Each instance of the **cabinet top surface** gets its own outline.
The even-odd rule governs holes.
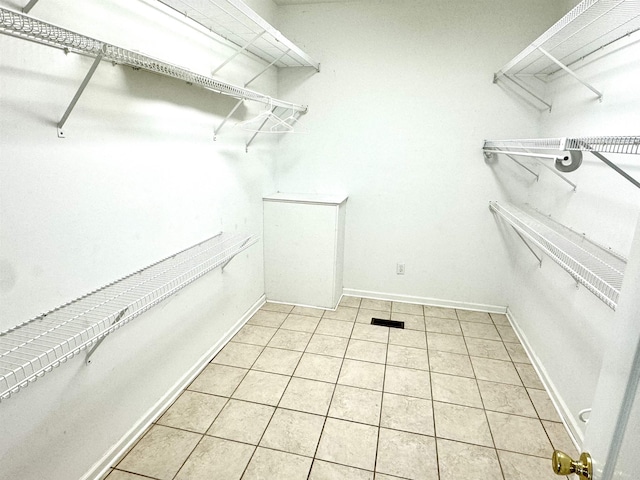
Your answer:
[[[308,193],[288,193],[278,192],[263,197],[263,201],[281,202],[304,203],[316,204],[339,205],[345,202],[348,198],[348,196],[343,194],[330,194]]]

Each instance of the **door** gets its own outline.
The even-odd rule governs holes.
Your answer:
[[[617,340],[605,353],[589,421],[586,431],[582,450],[590,453],[593,459],[594,480],[628,480],[640,478],[636,472],[640,451],[640,392],[639,388],[640,376],[640,221],[638,221],[621,292],[620,299],[613,327]]]

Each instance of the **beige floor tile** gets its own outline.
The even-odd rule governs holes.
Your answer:
[[[209,429],[207,435],[233,440],[254,445],[258,444],[275,410],[275,407],[231,399]]]
[[[398,313],[414,315],[424,315],[423,305],[409,303],[397,302],[392,302],[392,308],[391,313]]]
[[[380,420],[380,413],[382,401],[382,393],[377,391],[363,389],[342,385],[337,385],[333,397],[329,411],[329,416],[335,418],[373,425],[378,425]]]
[[[304,351],[312,335],[311,333],[279,329],[268,344],[269,347],[286,349],[298,351]]]
[[[356,323],[351,334],[351,338],[383,343],[388,343],[389,333],[390,328],[381,326],[369,325],[360,323]]]
[[[455,309],[451,308],[431,306],[427,305],[423,305],[423,310],[425,317],[433,317],[445,319],[459,320]]]
[[[515,385],[523,385],[512,362],[476,357],[471,357],[471,361],[475,372],[476,377],[480,380],[484,380]]]
[[[343,358],[345,354],[349,340],[346,338],[332,336],[322,335],[316,333],[312,337],[305,350],[308,353],[312,353],[337,357]]]
[[[545,430],[554,448],[562,451],[570,455],[574,459],[579,457],[579,454],[566,429],[562,423],[543,420],[542,423]]]
[[[317,451],[316,458],[330,462],[373,471],[375,466],[378,431],[378,427],[350,422],[331,418],[327,418]]]
[[[303,353],[301,352],[290,350],[278,349],[269,347],[265,347],[263,351],[253,366],[253,370],[257,370],[266,372],[282,374],[283,375],[292,375]]]
[[[445,319],[433,317],[425,317],[425,327],[427,332],[455,335],[462,335],[462,330],[461,330],[459,321],[454,319]]]
[[[478,382],[485,409],[498,412],[526,416],[536,418],[537,416],[529,397],[525,388],[521,386],[479,380]]]
[[[550,466],[550,459],[531,456],[498,450],[498,455],[504,474],[504,480],[549,480],[568,479],[564,476],[560,477],[555,474]]]
[[[144,477],[134,474],[122,471],[116,470],[112,470],[103,480],[148,480],[150,477]]]
[[[433,400],[443,402],[473,407],[483,408],[482,402],[476,381],[475,379],[441,374],[432,372],[431,376]]]
[[[426,341],[426,335],[424,331],[410,330],[391,328],[389,332],[389,344],[418,348],[422,348],[426,349],[427,346]]]
[[[529,388],[540,389],[544,390],[544,386],[532,365],[528,364],[519,363],[515,363],[514,365],[525,387]]]
[[[355,360],[345,359],[342,366],[338,380],[338,384],[368,389],[382,391],[385,373],[385,365],[364,362]]]
[[[380,430],[376,471],[409,479],[438,480],[438,474],[435,438],[426,436],[382,428]]]
[[[510,323],[508,319],[506,314],[499,314],[491,313],[490,316],[493,321],[494,325],[510,325]]]
[[[520,453],[551,458],[553,449],[540,420],[531,418],[487,411],[487,415],[493,437],[495,442],[496,448]]]
[[[429,372],[425,371],[392,366],[387,366],[384,382],[384,391],[388,393],[410,396],[427,399],[431,399],[430,376]]]
[[[501,337],[504,342],[515,343],[520,343],[519,339],[510,325],[497,325],[496,327]]]
[[[251,370],[247,374],[234,393],[232,398],[270,405],[277,405],[291,377],[270,373],[255,371]]]
[[[339,374],[342,362],[340,358],[314,354],[304,353],[294,373],[294,376],[313,380],[317,380],[326,382],[335,383]]]
[[[429,354],[430,369],[434,372],[473,378],[475,377],[469,356],[450,353],[433,350],[429,350]]]
[[[456,335],[450,335],[435,333],[428,333],[427,338],[428,348],[431,350],[436,350],[451,353],[464,354],[468,354],[464,340],[464,337]]]
[[[291,380],[279,404],[280,407],[295,410],[322,415],[326,415],[330,405],[335,386],[334,384],[294,377]]]
[[[229,399],[226,398],[187,390],[183,392],[173,405],[167,410],[157,422],[158,424],[204,434],[218,415]]]
[[[502,341],[498,341],[466,337],[465,339],[470,356],[489,358],[498,360],[511,361],[511,358],[508,353],[503,342]]]
[[[322,317],[326,310],[320,308],[306,307],[299,306],[295,306],[290,313],[300,315],[316,317]]]
[[[433,402],[436,434],[437,437],[490,447],[494,446],[484,410],[475,408],[438,402]]]
[[[384,393],[383,398],[380,426],[386,428],[433,436],[434,432],[433,408],[430,400]]]
[[[396,313],[392,313],[391,318],[393,320],[400,321],[404,322],[404,328],[407,330],[412,330],[425,331],[425,319],[422,314],[416,315],[412,314]]]
[[[235,342],[263,346],[267,345],[278,329],[269,327],[265,327],[257,325],[245,324],[232,339]]]
[[[389,301],[380,300],[363,298],[361,302],[360,307],[362,309],[378,310],[380,311],[391,312],[391,302]]]
[[[279,328],[286,318],[288,313],[279,312],[266,310],[259,310],[249,319],[248,324],[256,325],[266,327]]]
[[[387,345],[385,344],[354,339],[350,339],[348,347],[345,356],[345,358],[384,364],[386,362],[387,350]]]
[[[247,468],[242,480],[307,480],[311,466],[312,460],[311,458],[259,447],[256,451]]]
[[[543,420],[547,420],[555,422],[561,422],[561,419],[547,392],[543,390],[533,389],[528,389],[528,393],[534,406],[539,418]]]
[[[356,308],[345,306],[339,306],[335,311],[327,310],[324,314],[322,318],[325,319],[331,319],[344,321],[351,322],[355,322],[358,311],[358,308]]]
[[[357,323],[371,324],[372,318],[385,319],[387,320],[391,318],[390,312],[386,311],[375,310],[367,309],[360,308],[357,315],[356,320]]]
[[[359,308],[362,298],[358,297],[343,295],[339,303],[340,306]]]
[[[318,334],[334,336],[346,338],[350,338],[353,327],[353,323],[339,320],[325,319],[323,318],[320,322],[317,328],[315,333]]]
[[[429,363],[427,350],[415,348],[396,345],[389,345],[387,352],[387,365],[400,366],[398,367],[412,368],[422,370],[429,370]]]
[[[202,435],[172,428],[154,425],[147,433],[125,457],[117,466],[120,469],[139,474],[148,476],[162,480],[171,480],[194,449],[202,437]]]
[[[218,438],[204,437],[177,474],[174,480],[187,480],[213,478],[223,478],[227,480],[239,480],[255,449],[253,446]]]
[[[319,317],[313,317],[291,314],[290,314],[283,323],[280,328],[288,330],[300,331],[302,332],[313,333],[317,327],[317,326],[320,321]]]
[[[260,346],[234,342],[229,342],[216,356],[211,362],[212,363],[245,368],[251,368],[251,367],[262,351],[264,347]]]
[[[470,473],[472,473],[472,478],[487,480],[503,480],[502,473],[496,449],[462,443],[442,439],[438,441],[438,455],[440,474],[440,480],[462,480],[468,478]]]
[[[189,390],[229,397],[240,383],[244,377],[248,370],[224,365],[209,364],[205,368],[191,384],[188,388]]]
[[[294,307],[293,305],[284,304],[268,302],[261,307],[261,310],[272,311],[276,312],[285,313],[287,314],[291,312]]]
[[[457,315],[459,320],[461,321],[479,323],[489,324],[493,325],[493,322],[489,314],[485,312],[481,312],[477,311],[456,309]]]
[[[493,324],[477,323],[470,322],[460,321],[461,328],[465,337],[469,337],[485,339],[489,340],[502,341],[501,337]]]
[[[407,480],[400,477],[383,474],[378,472],[378,473],[375,474],[375,480]]]
[[[512,343],[504,343],[510,357],[513,362],[530,364],[531,362],[524,348],[520,344]]]
[[[309,457],[313,457],[324,425],[325,417],[302,412],[295,411],[277,408],[260,442],[261,447],[269,448]]]
[[[319,460],[315,460],[313,464],[309,478],[309,480],[373,480],[373,472],[368,471],[331,463]]]

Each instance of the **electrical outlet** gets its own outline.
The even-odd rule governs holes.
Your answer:
[[[397,263],[396,271],[397,275],[404,275],[405,273],[405,264],[403,263]]]

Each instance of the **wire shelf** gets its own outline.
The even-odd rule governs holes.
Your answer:
[[[530,139],[486,140],[484,144],[484,149],[521,149],[544,150],[576,150],[606,153],[640,154],[640,136],[602,136],[600,137],[556,138]]]
[[[606,46],[640,29],[640,0],[584,0],[514,58],[495,74],[496,80],[504,75],[549,77],[559,71],[561,67],[541,51],[540,47],[549,53],[567,67]]]
[[[255,91],[196,73],[178,66],[83,35],[68,30],[4,8],[0,8],[0,33],[6,34],[38,43],[94,57],[102,55],[102,59],[182,80],[215,92],[231,96],[240,99],[247,99],[267,104],[273,107],[281,107],[301,112],[307,112],[307,107],[276,99]]]
[[[505,205],[490,201],[490,209],[513,227],[518,233],[538,247],[565,270],[578,282],[583,285],[607,305],[615,310],[619,296],[627,261],[623,256],[603,247],[572,230],[545,216],[534,210],[525,211],[509,204]]]
[[[278,67],[298,67],[303,66],[312,67],[319,71],[320,65],[240,0],[158,0],[162,3],[183,14],[241,48]]]
[[[220,234],[213,237],[39,316],[0,333],[0,400],[8,398],[12,395],[84,350],[97,346],[106,336],[215,268],[226,265],[232,258],[258,241],[256,236]]]

